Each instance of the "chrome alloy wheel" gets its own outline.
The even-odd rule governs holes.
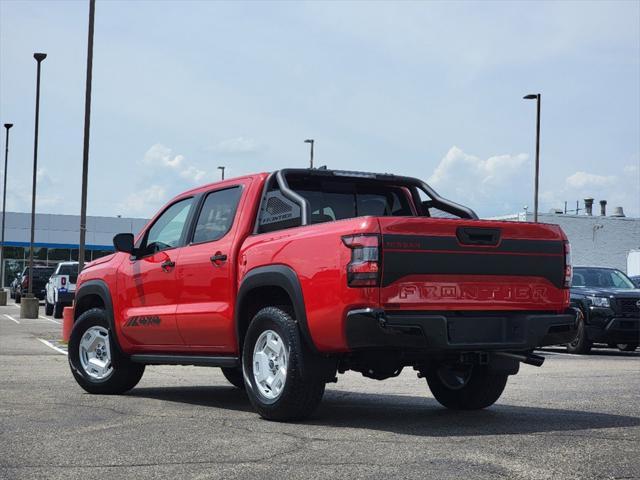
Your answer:
[[[270,329],[262,332],[255,344],[253,354],[253,373],[256,385],[261,396],[269,400],[276,400],[281,394],[286,383],[288,355],[284,343],[279,335]]]
[[[92,326],[83,335],[79,347],[79,357],[81,365],[84,371],[91,379],[98,380],[104,380],[112,374],[113,368],[111,361],[111,355],[108,330],[100,326]]]

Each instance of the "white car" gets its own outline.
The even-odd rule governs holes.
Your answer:
[[[62,318],[64,307],[72,305],[75,293],[77,276],[78,276],[78,262],[60,262],[57,266],[54,272],[46,285],[45,310],[45,315],[53,315],[54,318]]]

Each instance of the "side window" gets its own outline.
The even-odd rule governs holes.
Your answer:
[[[141,249],[141,255],[147,255],[179,246],[190,210],[193,202],[193,198],[188,198],[177,202],[172,205],[161,214],[146,234]]]
[[[230,229],[233,223],[237,207],[241,194],[241,187],[233,187],[208,194],[204,202],[196,224],[195,231],[193,237],[193,243],[198,243],[214,241],[223,237]]]

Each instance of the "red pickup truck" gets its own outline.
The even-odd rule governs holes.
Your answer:
[[[509,376],[517,373],[521,362],[541,366],[543,358],[532,353],[536,347],[570,342],[576,335],[576,313],[568,307],[571,276],[569,245],[560,227],[552,225],[479,220],[472,210],[445,199],[419,179],[392,175],[315,169],[289,169],[231,179],[185,192],[169,202],[138,235],[120,234],[113,239],[116,253],[89,264],[78,277],[68,358],[74,378],[87,392],[111,394],[124,392],[136,386],[148,364],[219,366],[230,383],[246,390],[252,404],[262,417],[278,420],[304,418],[312,413],[322,398],[326,383],[337,381],[336,375],[351,369],[376,380],[397,376],[405,366],[413,367],[442,405],[455,409],[479,409],[491,405],[500,397]]]

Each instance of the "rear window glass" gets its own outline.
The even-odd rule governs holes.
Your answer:
[[[76,274],[78,269],[78,266],[67,265],[63,265],[59,267],[58,275],[69,275]]]
[[[307,200],[310,206],[310,214],[309,223],[314,224],[363,216],[413,216],[406,190],[401,187],[391,186],[369,181],[358,182],[351,179],[346,180],[324,179],[304,179],[290,178],[288,181],[290,188]],[[300,209],[296,204],[285,197],[276,189],[267,193],[261,213],[260,220],[260,231],[266,232],[300,225]]]
[[[53,274],[54,270],[54,268],[34,268],[33,270],[33,274],[34,278],[38,279],[47,278],[47,279]]]

